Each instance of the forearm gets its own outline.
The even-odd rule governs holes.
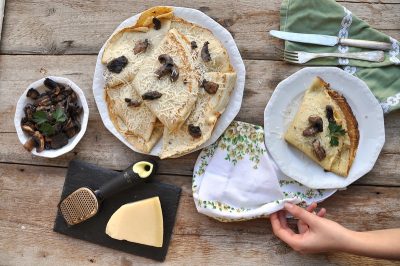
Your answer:
[[[341,251],[359,255],[373,257],[377,258],[396,259],[400,259],[400,229],[388,229],[384,230],[372,231],[364,232],[360,232],[348,231],[348,239],[341,249]]]

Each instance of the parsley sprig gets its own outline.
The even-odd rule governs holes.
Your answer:
[[[50,136],[54,134],[56,125],[62,123],[66,121],[67,117],[65,113],[62,108],[57,108],[52,114],[51,112],[51,116],[48,116],[48,113],[44,111],[36,111],[33,115],[33,120],[38,126],[40,132],[46,136]]]
[[[329,133],[330,141],[330,145],[333,146],[338,146],[339,144],[339,139],[337,139],[341,136],[344,136],[346,132],[342,127],[341,125],[336,124],[336,122],[329,122],[328,128],[330,132]]]

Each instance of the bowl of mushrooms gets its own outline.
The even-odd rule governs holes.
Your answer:
[[[67,78],[50,76],[39,80],[29,85],[20,98],[17,103],[14,122],[19,140],[27,151],[38,156],[50,158],[55,158],[72,150],[78,143],[85,133],[88,121],[89,111],[87,102],[83,92],[78,86]]]

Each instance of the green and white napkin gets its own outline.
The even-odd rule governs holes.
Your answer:
[[[372,92],[380,102],[385,113],[395,110],[400,109],[400,61],[399,42],[393,38],[382,33],[374,29],[362,20],[352,14],[353,13],[333,0],[283,0],[280,12],[280,30],[285,31],[302,33],[323,34],[347,38],[387,42],[392,44],[392,49],[385,52],[385,58],[384,62],[378,63],[341,58],[323,58],[310,61],[306,65],[340,66],[346,71],[356,76],[366,82]],[[340,45],[332,47],[321,46],[310,44],[305,44],[285,41],[285,49],[291,51],[324,52],[338,52],[343,53],[365,51],[365,49]]]

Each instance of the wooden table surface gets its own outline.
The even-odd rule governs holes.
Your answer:
[[[131,162],[144,157],[131,151],[106,130],[100,118],[92,93],[92,79],[98,51],[117,25],[130,16],[159,3],[158,1],[84,1],[17,0],[6,1],[0,52],[0,265],[117,265],[152,264],[154,261],[66,237],[52,231],[53,224],[68,162],[75,158],[113,169],[122,170]],[[238,223],[221,223],[197,213],[191,193],[191,176],[197,152],[180,158],[160,161],[160,175],[157,179],[180,186],[183,192],[171,243],[166,260],[168,264],[186,265],[223,264],[303,265],[316,264],[358,264],[362,265],[389,264],[394,262],[378,260],[341,253],[330,253],[319,255],[299,255],[273,235],[269,221],[264,219]],[[238,120],[262,125],[264,109],[275,87],[280,81],[301,68],[281,62],[273,49],[283,43],[266,35],[266,31],[279,28],[279,0],[269,1],[265,0],[207,1],[176,0],[168,4],[195,8],[204,12],[228,29],[234,37],[245,62],[247,73],[244,97]],[[35,157],[25,151],[17,138],[13,120],[17,99],[30,83],[48,75],[64,76],[76,82],[84,91],[88,101],[90,112],[88,128],[82,140],[72,152],[55,159]],[[400,111],[386,116],[386,143],[373,170],[344,191],[340,191],[320,205],[328,209],[327,217],[355,230],[369,230],[400,227],[400,137]],[[400,0],[345,0],[339,2],[355,14],[383,32],[400,40]]]

